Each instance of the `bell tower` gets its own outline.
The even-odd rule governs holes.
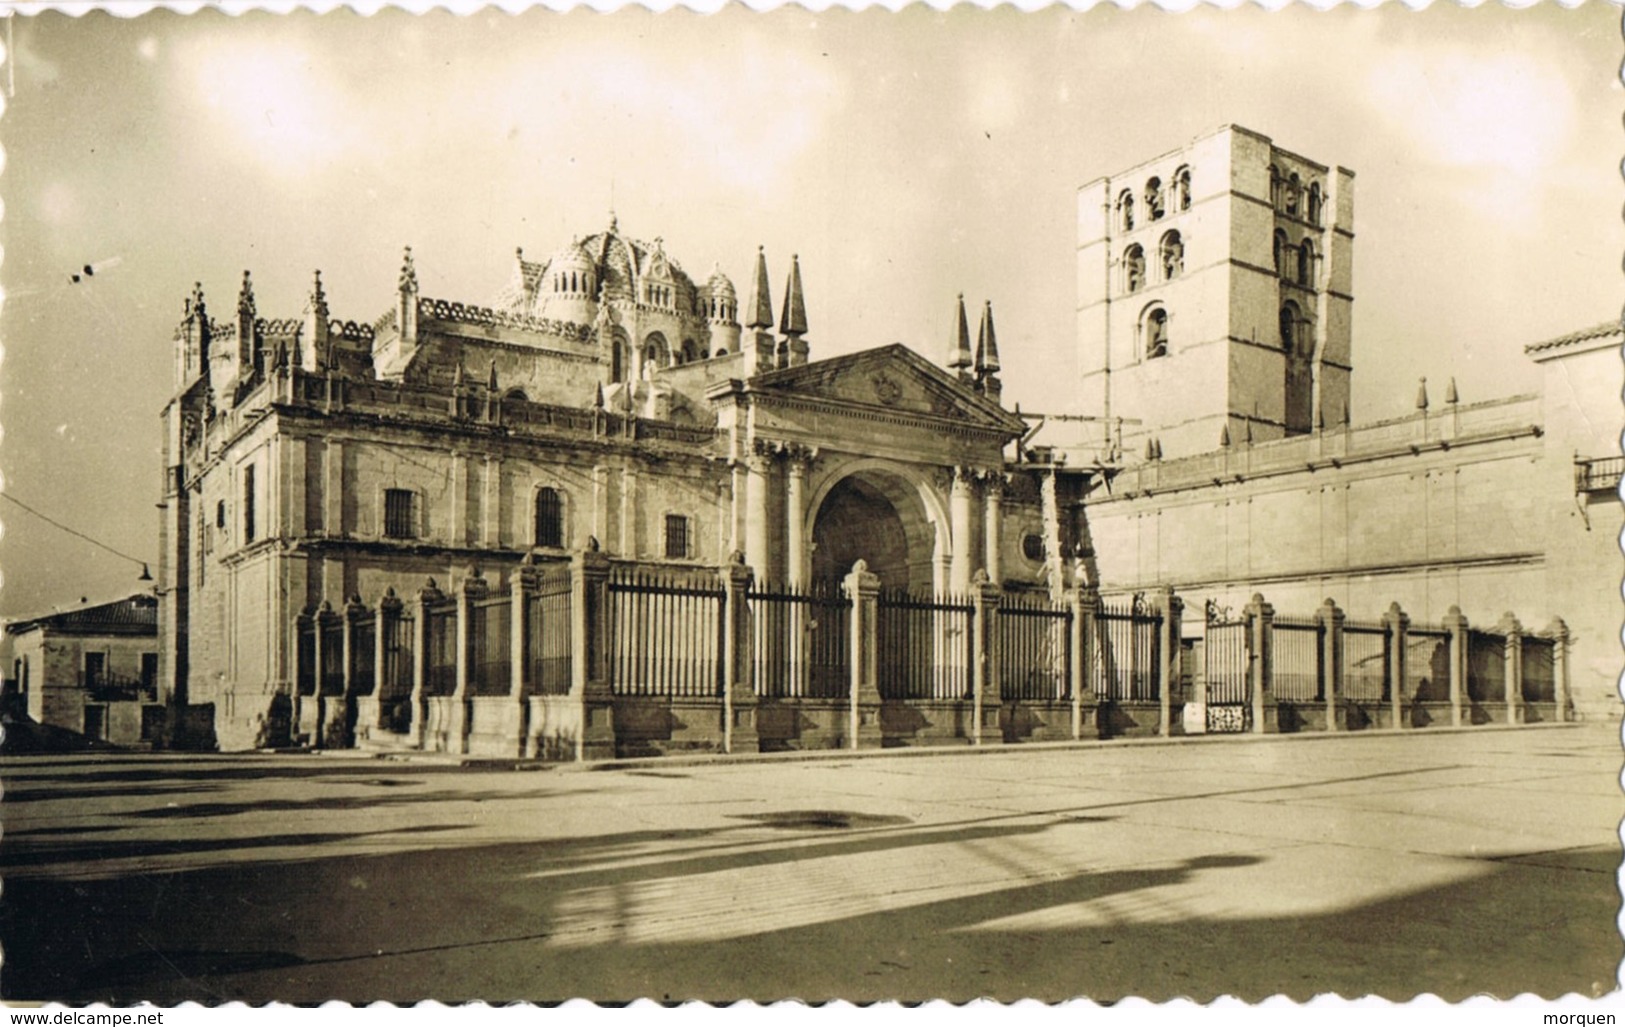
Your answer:
[[[1349,418],[1353,171],[1315,162],[1276,146],[1268,137],[1233,124],[1121,173],[1089,182],[1078,191],[1077,320],[1083,413],[1101,420],[1100,447],[1121,460],[1151,451],[1168,458],[1336,427]]]

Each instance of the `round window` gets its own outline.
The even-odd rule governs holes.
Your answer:
[[[1044,541],[1041,535],[1035,533],[1025,534],[1022,540],[1022,551],[1025,558],[1031,561],[1040,562],[1044,559],[1045,553]]]

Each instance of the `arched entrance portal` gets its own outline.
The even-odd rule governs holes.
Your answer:
[[[847,476],[831,487],[819,506],[813,528],[812,578],[815,583],[825,586],[836,584],[849,573],[856,560],[866,560],[870,571],[878,576],[882,588],[927,593],[932,590],[936,535],[915,487],[897,475],[877,470],[867,470]]]

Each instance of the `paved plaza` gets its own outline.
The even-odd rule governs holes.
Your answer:
[[[1,993],[8,999],[266,1001],[466,999],[1017,998],[1316,995],[1604,994],[1616,988],[1620,792],[1617,724],[1533,729],[1087,745],[721,762],[673,761],[528,769],[309,755],[43,757],[5,760]]]

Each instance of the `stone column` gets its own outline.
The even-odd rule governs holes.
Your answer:
[[[427,664],[429,652],[429,607],[445,598],[431,577],[416,599],[413,635],[414,661],[411,700],[411,731],[413,747],[424,749],[428,741],[426,729],[427,709],[426,687],[428,672]]]
[[[447,539],[453,546],[461,546],[469,543],[473,526],[468,516],[468,488],[469,480],[468,459],[464,454],[453,452],[451,456],[450,488],[448,494]]]
[[[970,595],[972,606],[972,679],[973,707],[971,744],[982,745],[988,711],[994,716],[994,726],[998,726],[1002,708],[1001,684],[997,627],[995,623],[1003,591],[990,580],[985,570],[979,569],[973,580]]]
[[[757,698],[751,672],[752,662],[750,614],[747,597],[752,580],[752,573],[741,552],[734,551],[720,573],[724,589],[723,718],[723,748],[726,753],[758,751],[756,717]]]
[[[1468,666],[1469,624],[1458,606],[1452,605],[1444,618],[1444,626],[1450,634],[1449,649],[1450,676],[1449,689],[1449,699],[1451,707],[1451,723],[1454,728],[1462,726],[1464,718],[1464,703],[1468,697]]]
[[[1316,611],[1316,619],[1320,626],[1320,686],[1325,706],[1326,730],[1337,731],[1346,728],[1346,711],[1342,709],[1340,701],[1346,692],[1343,627],[1346,614],[1328,597]]]
[[[1061,549],[1061,538],[1060,515],[1055,471],[1051,468],[1042,472],[1040,476],[1040,494],[1044,533],[1045,556],[1044,561],[1048,588],[1052,597],[1058,597],[1064,587],[1063,555]]]
[[[984,477],[984,564],[989,580],[997,585],[1002,585],[1002,503],[1004,488],[1004,476],[1002,471],[996,469],[987,472]]]
[[[1571,693],[1569,647],[1570,635],[1565,622],[1560,618],[1555,618],[1547,630],[1553,640],[1553,659],[1554,697],[1556,705],[1555,717],[1559,722],[1575,720]]]
[[[1182,602],[1169,586],[1161,590],[1159,601],[1161,616],[1158,631],[1158,646],[1160,657],[1157,668],[1159,713],[1158,734],[1163,737],[1171,736],[1171,717],[1172,693],[1177,683],[1180,660],[1180,613]]]
[[[641,556],[637,526],[637,500],[638,476],[636,467],[628,466],[622,469],[621,478],[619,542],[616,548],[623,556],[636,560]]]
[[[1383,616],[1383,623],[1387,631],[1387,676],[1393,726],[1396,730],[1404,728],[1406,695],[1408,631],[1409,617],[1403,612],[1398,603],[1394,601]]]
[[[609,557],[594,545],[572,556],[572,677],[571,696],[579,705],[580,726],[576,738],[576,760],[608,758],[614,755],[613,699],[608,657],[608,597]]]
[[[1506,710],[1506,724],[1521,724],[1525,718],[1522,696],[1522,639],[1523,631],[1520,621],[1510,612],[1506,612],[1498,628],[1505,636],[1504,675],[1504,699]]]
[[[808,468],[814,452],[806,447],[796,446],[788,450],[786,493],[786,535],[785,570],[786,582],[793,590],[806,587],[810,570],[809,555],[805,533],[805,485]]]
[[[768,580],[771,540],[769,517],[769,495],[772,451],[758,439],[755,451],[746,457],[748,471],[745,532],[746,538],[745,558],[757,579]]]
[[[843,591],[852,602],[849,643],[849,654],[851,661],[851,681],[847,748],[877,747],[882,741],[879,719],[880,703],[877,678],[877,599],[880,587],[879,577],[869,572],[866,561],[859,559],[843,581]]]
[[[1272,680],[1273,606],[1265,601],[1261,594],[1255,592],[1245,610],[1248,621],[1250,686],[1254,733],[1278,733],[1277,706],[1273,693]]]
[[[949,588],[955,596],[965,596],[970,592],[972,573],[972,503],[973,496],[972,473],[967,467],[954,467],[950,495],[951,558]]]

